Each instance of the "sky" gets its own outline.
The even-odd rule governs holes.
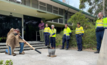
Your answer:
[[[81,0],[66,0],[68,4],[79,9],[80,1]],[[83,9],[86,13],[89,7],[88,4],[85,9]],[[61,1],[63,0],[59,0]]]

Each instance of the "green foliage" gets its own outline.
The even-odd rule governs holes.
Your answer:
[[[103,9],[101,8],[103,8],[102,4],[103,0],[80,0],[80,3],[79,8],[82,9],[86,8],[86,6],[89,5],[90,6],[88,10],[89,13],[96,15],[97,15],[99,11],[100,13]],[[105,11],[107,11],[107,2],[106,4],[107,0],[105,0]],[[84,4],[88,4],[86,5]]]
[[[57,47],[61,47],[62,45],[62,40],[63,32],[60,32],[60,34],[57,34],[56,37],[56,45]]]
[[[73,24],[73,29],[75,29],[77,25],[78,21],[79,22],[84,24],[80,24],[85,28],[87,28],[88,24],[87,26],[88,20],[89,19],[84,16],[86,15],[84,15],[80,12],[75,13],[77,14],[72,15],[70,19],[67,21],[70,22]]]
[[[4,64],[3,63],[3,60],[1,60],[0,63],[0,65]]]
[[[7,61],[3,64],[3,60],[1,60],[0,63],[0,65],[9,65],[13,65],[13,64],[12,60],[5,60]]]

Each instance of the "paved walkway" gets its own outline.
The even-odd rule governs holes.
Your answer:
[[[79,52],[75,50],[63,50],[57,49],[56,52],[57,57],[53,58],[49,57],[47,57],[48,53],[48,50],[46,49],[41,49],[40,52],[41,50],[42,54],[38,54],[37,52],[32,50],[28,51],[25,51],[26,54],[24,55],[19,55],[17,51],[16,54],[17,52],[17,56],[15,56],[5,55],[4,53],[0,53],[0,60],[6,60],[11,59],[13,61],[13,65],[96,65],[97,64],[98,54],[94,54],[93,52],[89,52],[85,51]]]

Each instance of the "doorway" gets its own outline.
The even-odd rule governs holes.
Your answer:
[[[41,18],[32,17],[30,16],[25,16],[24,14],[24,38],[28,41],[40,41],[39,30],[38,26],[41,20]]]

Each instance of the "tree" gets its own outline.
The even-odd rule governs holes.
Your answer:
[[[85,17],[85,15],[80,12],[78,12],[76,13],[69,18],[67,22],[70,23],[72,23],[73,27],[73,29],[75,29],[77,25],[78,22],[80,22],[82,26],[86,29],[91,27],[93,27],[89,25],[90,23],[89,24],[89,19]]]
[[[86,4],[90,5],[89,6],[88,12],[91,14],[97,15],[99,11],[100,13],[103,9],[103,7],[105,5],[104,9],[105,7],[105,11],[107,11],[107,2],[106,4],[107,0],[105,0],[105,2],[103,6],[103,1],[104,0],[80,0],[80,3],[79,8],[82,9],[86,8]]]

